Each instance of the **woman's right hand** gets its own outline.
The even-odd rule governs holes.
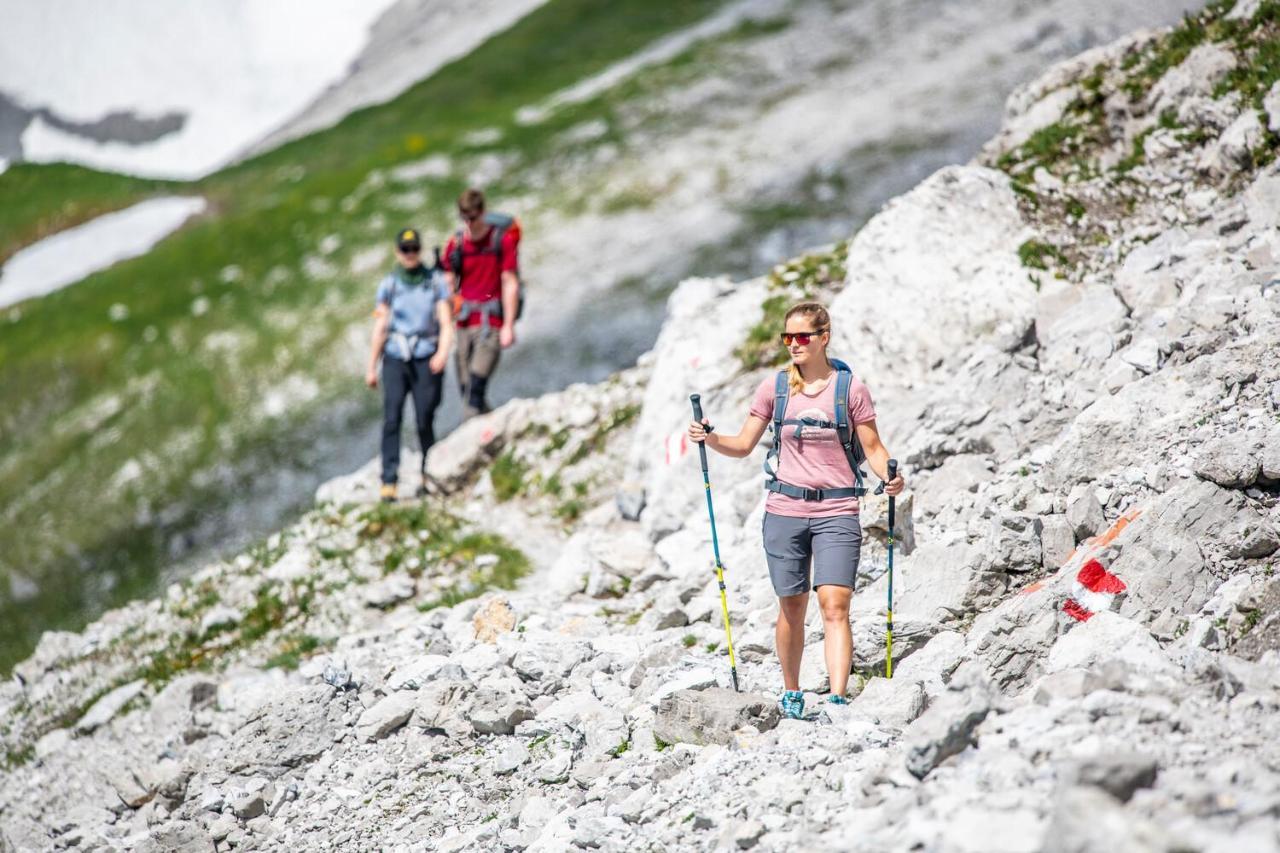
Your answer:
[[[369,368],[366,373],[365,382],[368,387],[375,389],[378,387],[378,376],[375,368]]]
[[[695,442],[701,443],[707,440],[709,433],[707,428],[710,424],[708,419],[703,418],[701,422],[694,421],[690,423],[688,433],[690,439]]]

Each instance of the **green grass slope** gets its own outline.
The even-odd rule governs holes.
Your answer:
[[[496,157],[504,167],[489,187],[497,197],[528,191],[528,168],[560,155],[559,134],[588,118],[611,122],[614,104],[605,96],[558,111],[544,123],[522,127],[515,112],[710,14],[723,0],[553,0],[470,55],[444,68],[390,103],[359,111],[338,125],[191,184],[145,181],[69,166],[14,166],[0,178],[0,256],[62,227],[159,192],[197,192],[210,199],[210,210],[142,257],[109,268],[76,285],[0,313],[0,532],[0,670],[24,654],[42,628],[72,625],[150,588],[160,566],[181,553],[184,535],[212,508],[224,504],[296,450],[298,424],[351,395],[361,338],[348,336],[352,323],[366,315],[381,262],[367,270],[357,256],[406,221],[441,231],[465,176],[454,168],[441,177],[396,177],[396,167],[441,154],[458,164]],[[35,598],[10,594],[13,574],[36,582]],[[609,132],[581,145],[607,145]]]
[[[102,172],[76,165],[62,163],[52,164],[17,163],[0,174],[0,264],[21,248],[52,234],[172,188],[173,183]]]

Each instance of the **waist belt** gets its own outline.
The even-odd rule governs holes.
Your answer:
[[[765,484],[766,490],[790,497],[807,501],[820,501],[860,497],[866,494],[866,489],[862,487],[846,487],[823,489],[805,488],[775,480],[768,480]]]
[[[458,323],[466,324],[474,313],[478,311],[481,316],[481,324],[484,330],[482,334],[488,335],[491,326],[490,318],[495,317],[501,320],[504,313],[500,296],[488,300],[480,301],[464,300],[458,314]]]
[[[405,333],[393,332],[389,334],[389,339],[397,343],[400,347],[403,353],[403,359],[406,361],[412,361],[415,357],[417,343],[424,340],[431,341],[435,339],[422,334],[407,335]]]

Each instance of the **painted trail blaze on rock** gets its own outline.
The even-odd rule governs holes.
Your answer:
[[[1117,576],[1107,571],[1097,559],[1089,559],[1078,572],[1073,586],[1072,597],[1065,602],[1063,608],[1066,613],[1079,621],[1086,621],[1095,613],[1110,609],[1114,597],[1126,589],[1125,583]]]
[[[1090,556],[1080,568],[1073,583],[1071,594],[1063,604],[1063,611],[1078,621],[1084,622],[1097,613],[1110,609],[1116,595],[1126,591],[1126,584],[1117,576],[1109,572],[1096,557]],[[1106,532],[1087,541],[1083,546],[1095,554],[1115,540],[1129,525],[1141,515],[1141,510],[1133,510],[1119,517]]]
[[[684,457],[688,450],[688,434],[682,430],[671,434],[664,443],[665,453],[666,465],[670,465]]]
[[[1126,586],[1119,578],[1109,572],[1096,560],[1089,560],[1081,569],[1077,576],[1077,582],[1088,591],[1103,594],[1114,594],[1124,591]]]

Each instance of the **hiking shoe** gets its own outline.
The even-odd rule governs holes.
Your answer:
[[[395,484],[387,484],[383,483],[380,488],[380,500],[384,503],[394,503],[397,498],[397,489]]]
[[[830,694],[827,700],[829,704],[841,706],[846,706],[849,704],[848,700],[845,696],[837,694]]]
[[[779,702],[783,716],[792,719],[802,719],[804,708],[804,694],[800,691],[785,691]]]

